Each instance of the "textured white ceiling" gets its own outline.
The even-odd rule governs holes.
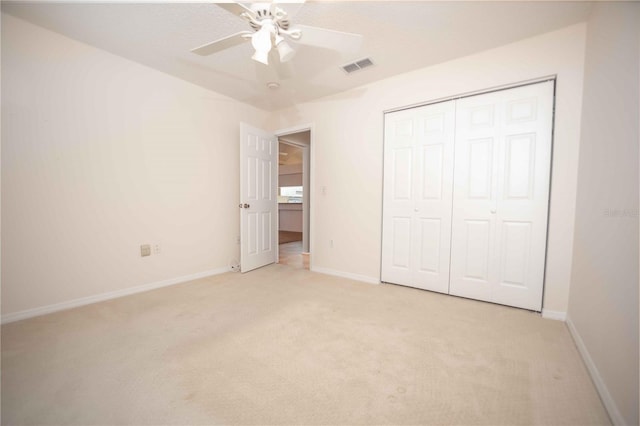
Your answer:
[[[298,10],[291,22],[361,34],[365,39],[360,50],[346,57],[326,49],[297,45],[297,53],[291,63],[294,70],[293,78],[279,79],[269,67],[258,72],[256,67],[265,67],[249,59],[252,53],[250,44],[246,43],[207,57],[201,57],[190,52],[192,48],[249,28],[247,23],[212,3],[19,3],[3,2],[2,11],[78,40],[266,110],[273,110],[336,93],[397,74],[439,63],[586,20],[591,3],[574,1],[492,2],[473,1],[429,2],[358,2],[311,2],[290,8]],[[376,66],[348,75],[341,70],[340,65],[369,56]],[[274,90],[266,88],[266,81],[279,81],[281,88]]]

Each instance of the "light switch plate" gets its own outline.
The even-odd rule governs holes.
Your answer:
[[[140,246],[141,257],[150,256],[151,254],[151,248],[149,244],[145,244]]]

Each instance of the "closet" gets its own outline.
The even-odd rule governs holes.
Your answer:
[[[534,310],[541,311],[545,260],[550,174],[554,81],[546,81],[417,107],[385,114],[382,270],[382,281]]]

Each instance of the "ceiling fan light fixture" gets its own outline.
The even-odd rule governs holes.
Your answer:
[[[282,42],[278,43],[276,47],[278,51],[281,63],[282,62],[286,62],[292,59],[295,54],[295,50],[285,41],[280,41]]]
[[[268,60],[269,52],[267,51],[260,51],[256,50],[252,56],[251,59],[252,59],[265,65],[268,65]]]
[[[253,34],[251,41],[252,45],[255,50],[255,54],[251,58],[268,66],[268,59],[269,53],[272,47],[271,40],[271,31],[268,25],[264,25],[260,30]]]
[[[288,11],[279,7],[275,3],[281,2],[302,4],[306,0],[274,0],[268,3],[254,3],[249,6],[234,0],[227,0],[215,4],[229,12],[241,18],[249,24],[251,31],[242,31],[200,46],[191,50],[195,54],[207,56],[240,44],[244,41],[250,39],[254,52],[250,58],[269,67],[269,55],[276,63],[276,73],[280,76],[287,67],[282,67],[283,63],[290,61],[296,52],[289,43],[293,40],[302,45],[306,45],[345,52],[359,49],[362,39],[361,35],[302,25],[292,27]],[[360,69],[366,67],[359,62],[353,67]],[[296,12],[299,7],[292,6]],[[288,75],[283,78],[292,77]]]

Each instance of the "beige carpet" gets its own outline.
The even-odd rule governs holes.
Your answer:
[[[136,424],[348,424],[581,425],[610,423],[568,332],[563,322],[542,319],[535,313],[390,285],[371,285],[274,264],[247,274],[231,273],[2,326],[2,420],[4,424]]]

